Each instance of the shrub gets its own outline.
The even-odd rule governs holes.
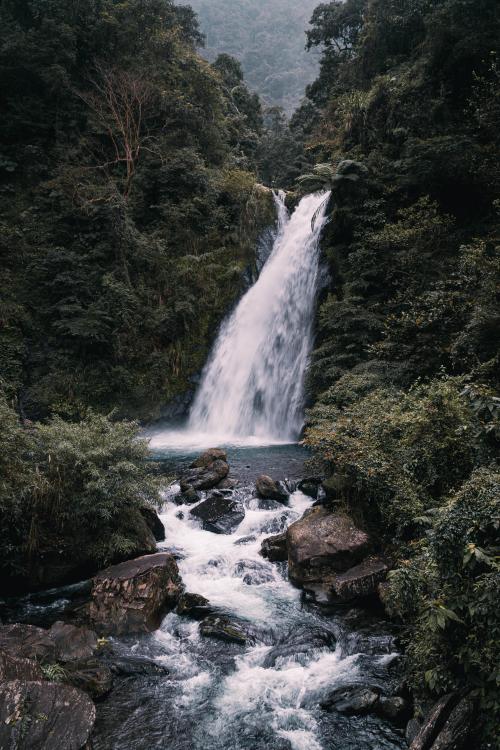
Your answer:
[[[137,424],[129,422],[112,422],[109,418],[91,413],[79,423],[66,422],[57,416],[49,424],[26,427],[21,425],[14,412],[4,401],[0,401],[0,429],[3,440],[2,475],[0,486],[0,500],[2,515],[2,537],[0,545],[0,564],[7,576],[29,576],[42,558],[57,552],[62,562],[82,560],[89,567],[96,568],[117,559],[145,551],[149,540],[139,508],[146,505],[153,506],[159,503],[158,480],[151,475],[146,459],[148,453],[147,444],[137,436]]]
[[[498,617],[498,602],[500,591],[500,471],[495,467],[477,469],[437,513],[427,539],[416,549],[413,558],[404,562],[391,574],[388,602],[391,609],[407,626],[409,672],[413,688],[420,703],[431,694],[437,695],[468,686],[478,699],[486,721],[485,731],[487,739],[492,739],[500,717],[500,621]]]
[[[356,502],[361,503],[367,517],[381,523],[387,534],[400,537],[415,534],[425,521],[427,509],[431,508],[451,489],[458,487],[473,469],[479,453],[488,453],[488,448],[477,432],[479,422],[463,396],[461,379],[443,378],[424,383],[418,382],[407,392],[388,387],[379,387],[343,407],[331,399],[336,393],[341,401],[356,397],[356,393],[367,387],[367,380],[356,375],[346,375],[326,394],[326,400],[310,412],[310,425],[306,434],[306,442],[313,450],[328,473],[336,472],[350,477],[356,489]],[[352,378],[351,395],[347,385]]]

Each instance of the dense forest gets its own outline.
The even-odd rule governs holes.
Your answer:
[[[329,187],[334,191],[325,245],[332,281],[319,309],[317,344],[310,373],[310,391],[317,404],[310,412],[307,440],[322,471],[332,475],[332,493],[382,533],[393,559],[399,561],[390,577],[386,604],[405,626],[409,679],[418,702],[467,686],[480,700],[487,741],[498,739],[500,671],[498,600],[500,590],[499,557],[500,474],[497,461],[500,444],[500,255],[499,151],[500,141],[499,9],[497,2],[457,0],[402,2],[398,0],[350,0],[318,6],[307,39],[323,49],[320,75],[308,92],[315,109],[308,146],[318,165],[300,181],[303,188]]]
[[[265,106],[270,107],[279,106],[290,116],[303,98],[306,86],[317,76],[318,56],[315,51],[307,52],[305,48],[305,31],[317,2],[313,0],[301,0],[295,3],[288,0],[193,0],[190,4],[199,16],[200,28],[205,36],[205,48],[201,53],[213,62],[219,53],[228,53],[240,61],[247,81],[251,89],[259,94]]]
[[[325,2],[195,0],[190,7],[163,0],[4,0],[0,7],[0,188],[1,258],[0,301],[0,564],[5,592],[42,588],[90,575],[106,564],[155,550],[146,513],[160,503],[160,481],[132,419],[153,420],[177,397],[189,398],[222,320],[255,273],[257,239],[276,221],[271,188],[286,188],[290,207],[305,193],[330,189],[329,219],[322,241],[323,274],[307,388],[308,408],[304,439],[311,452],[309,472],[321,478],[331,507],[345,509],[380,540],[392,569],[382,590],[385,609],[398,625],[405,648],[406,680],[419,718],[442,696],[452,692],[471,695],[479,709],[477,748],[498,748],[500,665],[500,468],[500,14],[497,0],[352,0]]]

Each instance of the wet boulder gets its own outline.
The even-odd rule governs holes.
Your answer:
[[[110,668],[96,660],[89,660],[82,663],[77,662],[64,666],[64,682],[72,686],[80,689],[89,694],[93,699],[98,700],[103,698],[111,692],[113,685],[113,674]]]
[[[277,481],[266,475],[261,475],[256,481],[256,490],[259,497],[263,499],[271,499],[283,504],[288,503],[289,497],[289,493],[284,483]]]
[[[91,658],[98,648],[98,642],[96,632],[85,627],[79,627],[59,621],[54,623],[48,632],[49,636],[55,645],[55,654],[58,661],[64,662],[79,661]]]
[[[181,491],[184,493],[192,489],[196,491],[203,490],[208,490],[214,488],[228,476],[229,472],[229,467],[226,454],[223,450],[217,448],[213,448],[206,451],[190,465],[189,469],[183,473],[180,482]]]
[[[336,641],[334,633],[325,628],[304,625],[295,627],[289,630],[279,637],[278,643],[273,646],[265,657],[263,664],[264,668],[276,668],[281,662],[291,659],[300,663],[301,657],[307,658],[313,652],[319,649],[329,650],[334,648]]]
[[[182,584],[174,557],[166,552],[145,556],[108,568],[100,573],[93,579],[92,598],[90,609],[90,619],[100,631],[110,634],[119,635],[135,632],[148,632],[157,628],[163,612],[174,606],[182,591]]]
[[[410,745],[410,750],[464,750],[469,747],[469,740],[473,728],[475,709],[473,701],[467,697],[462,698],[455,694],[448,694],[439,699],[426,716],[422,725]]]
[[[22,680],[35,681],[43,679],[42,671],[38,662],[32,659],[23,658],[18,656],[14,656],[5,651],[0,650],[0,682],[5,682],[15,680]]]
[[[165,528],[157,513],[153,508],[144,506],[139,510],[154,538],[157,542],[165,540]]]
[[[298,482],[297,489],[307,496],[315,500],[318,498],[319,489],[321,485],[321,478],[317,477],[307,477]]]
[[[387,562],[378,557],[369,557],[344,573],[336,575],[333,579],[332,584],[332,598],[340,601],[345,602],[374,595],[377,591],[378,585],[386,579],[389,568]]]
[[[239,525],[243,520],[245,516],[245,512],[242,504],[219,492],[213,492],[209,498],[195,507],[190,512],[191,515],[201,520],[203,528],[208,531],[219,534],[231,534]]]
[[[331,513],[321,505],[306,512],[302,518],[291,525],[287,531],[287,543],[290,580],[298,586],[321,580],[333,574],[342,573],[357,564],[369,552],[369,537],[365,532],[356,527],[353,520],[345,513]]]
[[[198,620],[201,620],[212,614],[214,609],[206,598],[201,595],[187,592],[180,595],[176,610],[178,615],[191,617]]]
[[[225,616],[211,616],[204,619],[200,624],[199,628],[202,636],[233,643],[244,645],[247,640],[247,635],[241,626]]]
[[[376,705],[376,711],[378,715],[389,720],[390,721],[401,726],[404,726],[410,714],[410,707],[408,701],[404,698],[400,696],[380,696],[379,700]]]
[[[287,540],[287,533],[283,531],[283,533],[271,536],[263,540],[261,547],[260,554],[271,562],[283,562],[288,559]]]
[[[174,499],[175,505],[193,505],[197,503],[201,500],[201,494],[197,492],[194,488],[190,487],[185,491],[179,493]]]
[[[55,622],[49,630],[25,624],[15,624],[0,626],[0,648],[16,658],[24,658],[36,660],[40,662],[68,662],[78,660],[87,659],[93,656],[98,646],[97,636],[94,631],[84,627],[79,627],[61,622]]]
[[[339,688],[334,691],[321,703],[321,707],[328,711],[336,711],[348,715],[365,715],[374,712],[376,706],[379,700],[379,692],[375,689],[358,685]]]
[[[85,693],[75,688],[65,685],[47,682],[14,680],[0,684],[0,747],[21,750],[81,750],[87,746],[95,721],[96,711],[93,703]]]

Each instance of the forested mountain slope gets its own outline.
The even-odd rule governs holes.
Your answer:
[[[305,87],[316,77],[318,55],[305,50],[305,32],[313,10],[317,4],[316,0],[192,0],[189,4],[199,15],[200,27],[205,36],[205,55],[213,61],[219,53],[228,53],[241,61],[248,85],[261,96],[264,104],[271,106],[282,106],[289,115],[297,107],[304,95]]]
[[[457,689],[469,689],[480,703],[485,727],[481,747],[497,736],[500,626],[496,603],[499,594],[500,436],[500,175],[498,158],[500,143],[499,6],[494,0],[351,0],[323,4],[315,11],[309,43],[324,50],[319,78],[310,88],[308,153],[320,164],[300,182],[304,191],[324,186],[333,189],[331,220],[324,243],[332,281],[319,309],[317,346],[312,359],[310,390],[317,403],[310,412],[307,442],[315,451],[317,469],[332,476],[331,494],[385,537],[388,553],[397,563],[387,594],[387,604],[406,627],[409,680],[421,710],[435,696]]]
[[[190,8],[177,8],[170,0],[84,1],[79,3],[6,0],[0,8],[1,33],[0,68],[2,115],[0,126],[1,253],[2,273],[0,305],[1,379],[24,416],[42,417],[54,411],[76,418],[90,405],[128,415],[151,416],[176,393],[188,387],[188,377],[201,368],[220,319],[240,290],[242,271],[250,262],[259,228],[273,220],[272,198],[255,187],[254,156],[261,126],[260,104],[244,87],[238,65],[227,59],[213,68],[194,51],[200,40],[196,18]]]

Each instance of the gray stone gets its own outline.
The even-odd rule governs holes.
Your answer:
[[[245,516],[245,512],[242,504],[230,498],[226,497],[221,493],[213,493],[208,499],[198,505],[190,511],[191,515],[201,520],[204,529],[219,534],[231,534],[243,520]]]
[[[145,556],[108,568],[97,575],[93,580],[92,599],[90,607],[90,618],[101,632],[117,635],[135,632],[148,632],[158,627],[162,614],[165,610],[174,606],[182,591],[182,584],[175,559],[167,551],[153,555]]]
[[[0,748],[20,750],[81,750],[86,747],[95,721],[96,713],[94,705],[88,696],[80,690],[66,685],[39,681],[25,681],[15,680],[0,684]]]
[[[283,533],[271,536],[263,540],[261,547],[260,554],[271,562],[282,562],[288,560],[287,541],[287,535],[285,531]]]
[[[369,551],[369,536],[358,528],[347,514],[341,513],[334,514],[320,506],[307,511],[301,519],[290,526],[287,531],[287,543],[290,580],[298,586],[319,581],[330,575],[345,572],[360,561]]]
[[[270,477],[266,475],[261,475],[256,481],[256,487],[257,493],[260,498],[273,500],[285,504],[289,501],[289,493],[283,483],[274,480]]]
[[[247,639],[247,635],[243,629],[228,618],[223,616],[219,617],[215,616],[206,618],[200,623],[200,633],[205,637],[209,637],[228,642],[244,645]]]

